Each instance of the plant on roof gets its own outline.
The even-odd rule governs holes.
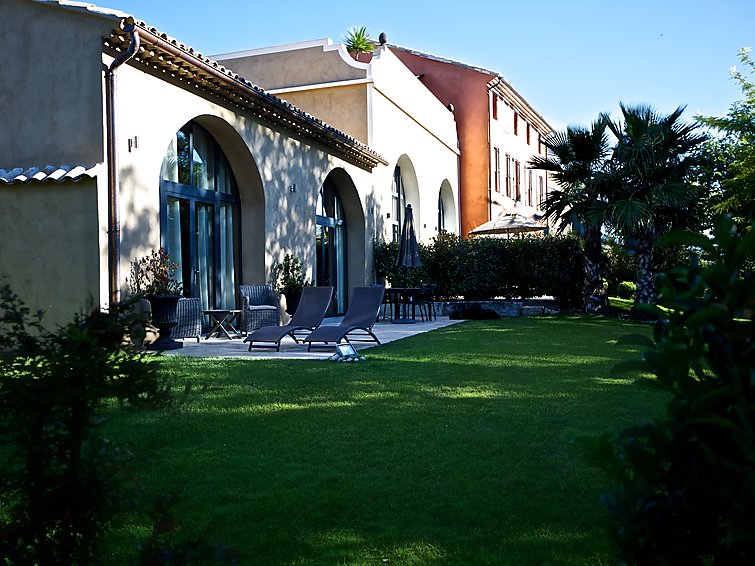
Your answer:
[[[374,43],[365,26],[357,27],[355,26],[348,29],[347,34],[343,37],[343,42],[346,48],[350,52],[363,52],[368,53],[374,51]]]

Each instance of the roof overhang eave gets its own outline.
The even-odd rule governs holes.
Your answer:
[[[140,34],[141,46],[132,61],[168,73],[173,77],[220,97],[240,108],[250,112],[257,118],[306,140],[313,141],[324,146],[332,153],[351,163],[370,170],[380,164],[387,165],[387,160],[354,138],[282,100],[274,96],[210,59],[142,22],[129,17],[121,20],[119,28],[114,28],[110,36],[104,38],[105,46],[119,54],[129,45],[132,30]]]
[[[552,126],[526,101],[502,75],[498,74],[488,82],[488,89],[497,91],[503,97],[507,99],[516,106],[519,112],[544,135],[553,131]]]

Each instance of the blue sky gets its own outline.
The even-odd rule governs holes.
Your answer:
[[[291,0],[95,0],[96,4],[128,12],[207,55],[329,37],[339,43],[349,27],[365,25],[374,38],[386,31],[390,42],[497,71],[505,77],[556,130],[570,124],[586,125],[603,110],[618,115],[618,103],[648,102],[665,113],[686,104],[688,120],[695,114],[724,115],[741,93],[728,70],[738,64],[737,53],[741,47],[755,47],[755,0],[539,0],[535,1],[487,0],[434,1],[414,0],[333,1]]]

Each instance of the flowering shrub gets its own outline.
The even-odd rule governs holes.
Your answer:
[[[131,263],[131,275],[128,281],[133,293],[145,296],[172,296],[181,295],[183,290],[183,284],[176,279],[175,274],[179,266],[171,260],[169,255],[161,248]]]

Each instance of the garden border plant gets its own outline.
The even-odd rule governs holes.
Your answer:
[[[420,244],[421,267],[409,269],[398,267],[394,263],[398,252],[398,243],[376,241],[372,250],[377,278],[387,278],[393,286],[416,286],[423,282],[436,284],[436,295],[442,299],[464,298],[468,300],[488,300],[496,297],[513,298],[528,298],[546,295],[553,296],[562,310],[579,309],[582,305],[583,255],[578,241],[571,237],[556,237],[513,239],[485,238],[464,239],[444,231],[429,244]]]
[[[124,340],[124,327],[130,323],[132,302],[112,304],[107,312],[97,309],[52,332],[42,326],[42,312],[33,314],[6,284],[0,288],[0,432],[4,444],[1,489],[4,510],[1,521],[0,552],[8,564],[88,564],[97,562],[99,542],[109,520],[118,508],[127,479],[124,473],[126,455],[97,435],[99,423],[97,414],[105,399],[116,398],[135,406],[158,402],[161,396],[155,364],[143,354],[133,352]]]
[[[134,351],[124,337],[126,328],[139,320],[134,307],[137,298],[110,305],[108,312],[96,309],[55,330],[44,328],[42,311],[33,313],[7,285],[0,285],[0,514],[0,555],[6,565],[98,564],[107,562],[104,548],[107,533],[124,518],[144,494],[132,452],[102,436],[103,408],[114,401],[134,408],[165,407],[171,404],[170,386],[162,386],[155,357]],[[215,547],[197,539],[179,540],[176,533],[165,529],[165,517],[171,514],[170,506],[156,506],[150,517],[153,534],[138,552],[140,564],[169,563],[215,563],[236,563],[233,550]]]

